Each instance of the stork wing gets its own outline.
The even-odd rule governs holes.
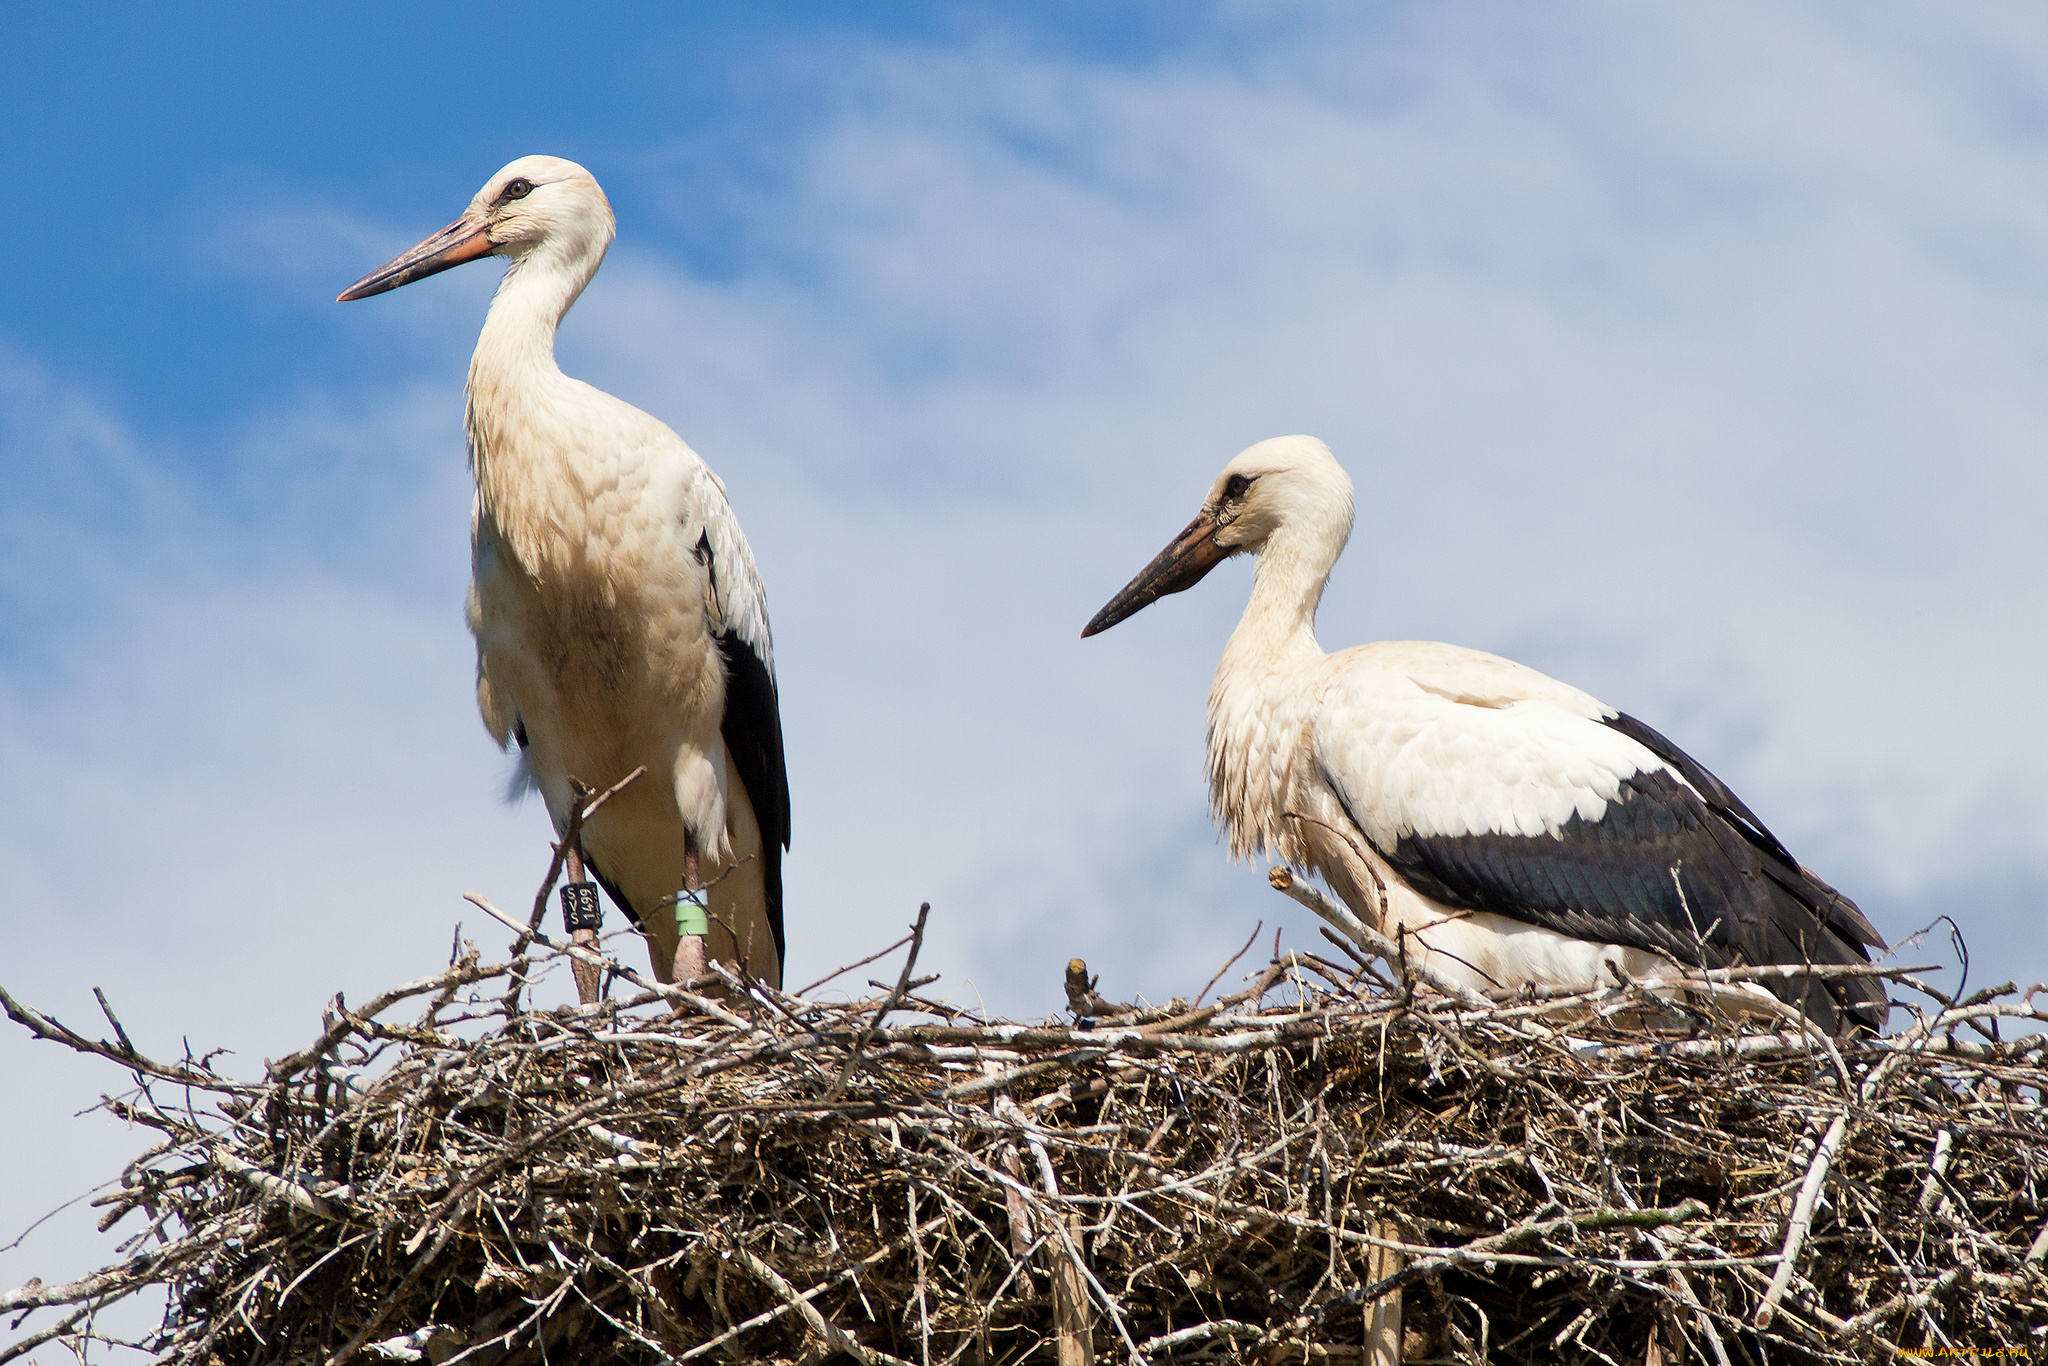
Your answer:
[[[1716,777],[1660,733],[1624,713],[1602,717],[1603,724],[1642,743],[1690,786],[1707,808],[1719,816],[1763,854],[1763,867],[1774,880],[1782,880],[1786,869],[1793,870],[1797,878],[1785,884],[1797,898],[1816,912],[1836,935],[1856,945],[1881,950],[1887,947],[1883,938],[1855,904],[1799,863],[1743,802]]]
[[[1542,686],[1474,688],[1469,674],[1412,659],[1401,669],[1360,662],[1332,679],[1310,736],[1321,773],[1360,832],[1414,889],[1447,906],[1499,914],[1579,939],[1662,952],[1688,964],[1858,963],[1883,942],[1853,905],[1803,869],[1726,786],[1657,733],[1529,670]],[[1841,989],[1853,1013],[1882,1022],[1883,995],[1875,983],[1859,979]],[[1824,1020],[1834,1014],[1826,992],[1797,982],[1781,993]]]
[[[747,543],[716,476],[698,483],[692,552],[707,571],[707,609],[726,670],[726,704],[720,730],[731,762],[747,793],[761,831],[767,910],[780,961],[786,960],[781,869],[782,852],[789,846],[791,814],[766,594]]]

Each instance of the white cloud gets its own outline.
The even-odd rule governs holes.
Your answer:
[[[2048,58],[2039,20],[1886,19],[1825,5],[1648,11],[1593,5],[1572,12],[1435,6],[1360,33],[1311,15],[1238,51],[1125,68],[1085,66],[994,41],[948,49],[835,51],[833,106],[772,186],[704,187],[749,233],[741,267],[713,282],[665,257],[666,225],[636,221],[562,337],[567,368],[669,419],[725,475],[771,587],[796,802],[789,919],[798,980],[885,943],[927,898],[939,917],[930,963],[1007,1011],[1051,1009],[1060,964],[1082,952],[1114,991],[1191,991],[1261,918],[1313,940],[1290,905],[1226,862],[1203,813],[1200,710],[1214,656],[1243,602],[1237,569],[1085,645],[1078,627],[1183,521],[1218,464],[1252,439],[1302,429],[1328,438],[1360,484],[1361,525],[1322,614],[1326,644],[1418,635],[1496,649],[1566,677],[1663,728],[1730,780],[1802,855],[1898,929],[1944,898],[2001,971],[2048,977],[2030,903],[2048,884],[2041,568],[2048,185],[2029,90]],[[480,268],[340,315],[367,347],[403,345],[424,374],[405,388],[322,386],[270,399],[219,432],[234,478],[199,486],[83,396],[15,357],[0,365],[0,423],[38,471],[0,585],[31,604],[0,676],[0,846],[24,907],[0,979],[85,1024],[104,984],[140,1040],[235,1043],[248,1067],[305,1036],[327,992],[372,990],[441,956],[465,886],[523,902],[544,854],[540,813],[494,806],[501,769],[470,714],[468,646],[458,623],[466,512],[455,387],[481,302]],[[39,1083],[1,1158],[65,1191],[103,1173],[123,1144],[63,1115],[93,1091],[10,1034],[0,1064]],[[295,287],[369,244],[412,240],[342,218],[304,249],[256,221]],[[81,566],[88,610],[71,618],[44,576],[52,563]],[[52,1246],[81,1266],[91,1253],[75,1229]],[[0,1220],[36,1203],[17,1188],[0,1195]],[[7,1279],[49,1266],[0,1254]]]
[[[1137,73],[1075,69],[999,52],[882,54],[873,84],[803,162],[787,202],[760,222],[778,266],[727,286],[690,285],[643,258],[616,263],[566,349],[675,419],[735,478],[787,621],[792,585],[861,562],[889,597],[865,629],[898,639],[940,622],[950,651],[1004,650],[1009,638],[911,565],[984,511],[1030,526],[1028,554],[992,539],[1008,594],[1079,619],[1157,544],[1224,456],[1256,436],[1302,427],[1328,436],[1361,479],[1362,530],[1324,612],[1326,640],[1433,634],[1576,664],[1578,680],[1653,718],[1682,702],[1704,728],[1754,736],[1747,750],[1709,754],[1791,833],[1900,895],[1979,863],[2048,858],[2041,799],[2024,779],[2048,732],[2027,702],[2040,658],[2038,565],[2040,289],[2041,141],[1999,126],[2005,97],[1974,78],[2012,52],[1954,31],[1855,31],[1832,12],[1750,7],[1617,24],[1606,9],[1562,33],[1446,25],[1375,61],[1325,34],[1262,56],[1244,76],[1193,63]],[[777,563],[772,553],[793,483],[858,508],[860,547]],[[1053,635],[1005,668],[1027,670],[1030,696],[1086,707],[1104,696],[1074,643]],[[1155,663],[1154,687],[1199,692],[1207,679],[1191,646]],[[1216,589],[1154,612],[1201,615],[1211,643],[1239,604]],[[1149,618],[1091,649],[1142,651],[1168,626]],[[1987,833],[1975,797],[1992,787],[2023,810]],[[1147,726],[1120,749],[1193,742]]]

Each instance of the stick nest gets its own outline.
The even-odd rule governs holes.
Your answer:
[[[83,1352],[100,1306],[154,1286],[168,1291],[167,1316],[141,1346],[168,1363],[856,1361],[1337,1361],[1400,1360],[1865,1362],[1928,1347],[2038,1350],[2048,1317],[2044,1034],[2048,1013],[2005,987],[1956,1002],[1893,972],[1908,1024],[1883,1041],[1835,1042],[1781,1017],[1766,1029],[1652,1001],[1644,984],[1506,1004],[1439,992],[1334,934],[1344,960],[1289,953],[1211,1005],[1116,1006],[1070,969],[1068,1014],[1029,1024],[985,1019],[929,997],[909,947],[896,985],[855,1000],[777,991],[728,970],[700,993],[609,977],[612,1000],[542,1013],[522,1004],[541,958],[523,935],[508,962],[481,964],[473,947],[445,970],[350,1010],[337,997],[317,1040],[249,1083],[143,1057],[126,1040],[92,1041],[0,992],[7,1013],[38,1034],[131,1068],[136,1088],[106,1105],[158,1134],[100,1203],[131,1231],[121,1261],[79,1282],[0,1293],[0,1310],[51,1316],[0,1362],[57,1339]]]

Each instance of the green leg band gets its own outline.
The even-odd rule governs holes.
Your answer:
[[[685,899],[687,894],[678,894],[676,905],[676,920],[679,933],[683,935],[707,935],[709,927],[707,909],[700,903]]]

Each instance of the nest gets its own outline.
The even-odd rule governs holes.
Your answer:
[[[124,1036],[97,1042],[0,993],[6,1012],[36,1033],[130,1068],[137,1087],[106,1105],[158,1134],[105,1197],[105,1228],[132,1219],[122,1261],[78,1282],[0,1293],[0,1310],[47,1315],[0,1363],[54,1339],[83,1350],[101,1306],[153,1286],[169,1292],[163,1323],[137,1345],[171,1363],[858,1361],[900,1363],[1059,1361],[1855,1362],[1946,1349],[2035,1352],[2048,1324],[2046,1037],[2047,1012],[2005,987],[1957,1001],[1889,971],[1908,1024],[1884,1040],[1834,1041],[1784,1016],[1726,1019],[1699,1001],[1802,969],[1728,970],[1675,1005],[1669,983],[1628,982],[1572,996],[1488,1001],[1417,972],[1389,945],[1304,887],[1290,889],[1344,929],[1330,955],[1284,954],[1233,995],[1148,1007],[1104,1001],[1076,963],[1067,984],[1071,1015],[1025,1024],[983,1018],[933,998],[914,969],[923,916],[893,980],[854,1000],[775,990],[723,966],[694,992],[653,984],[607,962],[612,1000],[546,1012],[525,1008],[526,988],[547,955],[596,957],[525,933],[507,962],[458,961],[352,1009],[336,999],[316,1040],[248,1082],[143,1057]]]

